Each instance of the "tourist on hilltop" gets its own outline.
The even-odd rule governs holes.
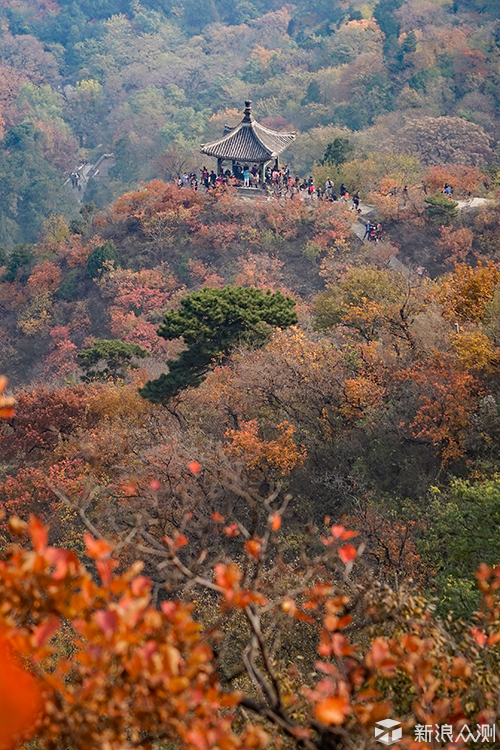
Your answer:
[[[343,181],[340,187],[340,194],[341,198],[344,197],[347,191],[347,189]]]
[[[353,207],[356,211],[359,209],[359,205],[360,199],[359,191],[356,191],[354,194],[352,199],[353,203]]]
[[[249,187],[250,185],[249,181],[250,179],[250,173],[248,165],[244,165],[243,170],[243,183],[244,187]]]

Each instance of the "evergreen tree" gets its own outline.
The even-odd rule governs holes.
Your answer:
[[[449,225],[458,215],[457,202],[453,201],[443,194],[437,193],[436,195],[430,196],[424,199],[426,206],[426,211],[429,218],[436,223]]]
[[[115,382],[119,379],[125,379],[126,369],[137,369],[137,365],[132,362],[133,358],[143,359],[151,355],[140,346],[136,344],[127,343],[117,339],[110,340],[98,339],[91,348],[82,350],[77,356],[80,364],[86,373],[81,378],[85,383],[98,380],[105,381],[111,378]]]
[[[345,138],[337,137],[334,141],[328,144],[322,162],[323,165],[328,164],[332,164],[337,167],[349,160],[354,155],[354,148],[349,139]]]
[[[286,327],[294,324],[298,320],[293,299],[278,292],[272,294],[269,290],[266,294],[261,289],[228,286],[223,289],[205,288],[182,299],[179,311],[168,312],[157,334],[168,340],[182,337],[188,348],[175,360],[168,360],[169,373],[149,382],[139,391],[144,398],[157,403],[167,403],[170,398],[189,386],[196,387],[203,381],[213,362],[229,354],[233,346],[239,343],[255,346],[262,345],[268,338],[273,326]]]
[[[116,247],[113,241],[106,241],[104,244],[94,249],[90,254],[87,260],[87,272],[89,277],[94,280],[100,276],[107,264],[113,263],[116,267],[120,264]]]

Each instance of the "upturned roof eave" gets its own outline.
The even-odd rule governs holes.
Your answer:
[[[268,154],[267,158],[269,159],[273,158],[273,153],[262,142],[252,126],[253,122],[248,124],[241,122],[231,131],[221,138],[214,142],[201,144],[201,153],[218,158],[224,158],[229,159],[232,157],[226,157],[221,153],[217,153],[217,149],[223,146],[234,139],[242,129],[247,127],[251,128],[252,134],[255,139],[258,143],[263,152]]]
[[[250,159],[254,161],[266,161],[279,156],[295,139],[296,133],[280,133],[269,129],[252,119],[250,122],[242,122],[221,138],[214,142],[201,144],[201,153],[217,158],[231,160],[231,156],[226,156],[218,150],[224,145],[234,139],[243,128],[250,128],[254,138],[264,153],[264,158]],[[271,150],[262,140],[255,126],[267,133],[272,137],[284,138],[289,138],[291,143],[284,143],[280,149],[275,149]],[[236,156],[232,158],[240,158]]]

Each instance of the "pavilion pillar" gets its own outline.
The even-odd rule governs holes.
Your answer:
[[[222,160],[223,159],[219,158],[217,160],[217,176],[219,176],[221,174],[222,170]]]

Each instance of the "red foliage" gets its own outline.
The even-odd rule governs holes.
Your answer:
[[[55,326],[50,333],[52,341],[51,352],[44,358],[43,363],[44,374],[50,376],[56,376],[61,380],[73,374],[77,368],[76,358],[77,346],[70,340],[69,335],[70,331],[68,326]]]
[[[20,391],[16,396],[17,406],[15,414],[9,421],[0,428],[0,452],[7,460],[24,456],[32,460],[38,458],[46,451],[53,450],[61,436],[67,436],[73,433],[80,427],[89,427],[97,421],[88,408],[88,394],[83,386],[73,386],[59,389],[38,388],[28,391]]]

